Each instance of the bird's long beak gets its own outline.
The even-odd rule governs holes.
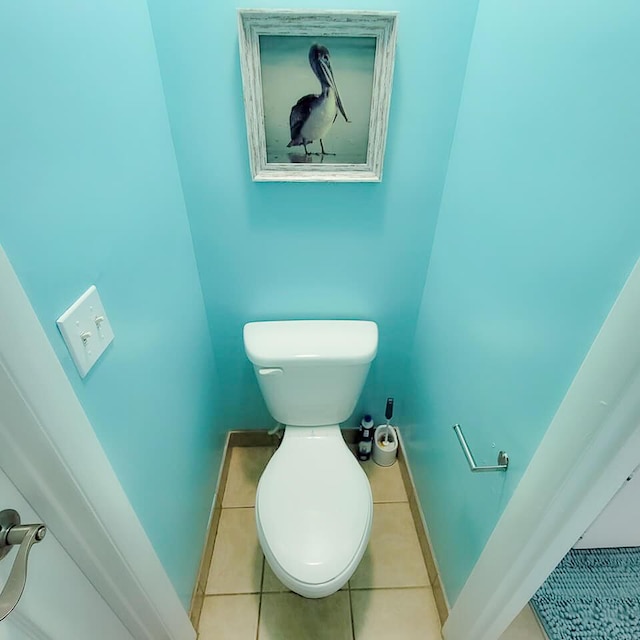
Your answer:
[[[329,62],[321,61],[320,64],[324,76],[327,82],[335,92],[337,106],[344,118],[346,122],[350,122],[346,114],[340,98],[339,92],[334,78],[331,66]]]

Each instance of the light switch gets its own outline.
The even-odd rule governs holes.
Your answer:
[[[58,318],[57,324],[81,377],[84,378],[114,338],[113,332],[96,288],[94,284]]]

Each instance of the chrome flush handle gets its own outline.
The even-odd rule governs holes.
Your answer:
[[[0,595],[0,621],[7,617],[16,606],[24,590],[27,576],[27,563],[30,550],[34,544],[41,541],[46,536],[46,526],[42,524],[21,525],[19,513],[12,509],[0,510],[0,561],[8,554],[12,546],[19,545],[19,549],[7,581]]]

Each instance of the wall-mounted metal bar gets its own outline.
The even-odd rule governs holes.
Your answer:
[[[508,470],[509,460],[508,454],[504,451],[500,451],[498,455],[498,464],[494,466],[481,466],[477,465],[472,453],[469,448],[463,433],[459,424],[454,424],[453,429],[457,436],[466,458],[472,472],[481,472],[504,471]]]

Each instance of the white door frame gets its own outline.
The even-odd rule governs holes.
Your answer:
[[[445,640],[496,640],[520,611],[553,569],[603,509],[640,461],[640,260],[634,268],[597,336],[530,463],[453,607],[443,630]]]
[[[60,543],[127,628],[136,640],[194,640],[196,635],[181,602],[114,472],[74,391],[23,289],[4,252],[0,246],[0,375],[6,375],[16,391],[14,406],[2,408],[20,416],[21,427],[0,432],[0,465],[34,509],[44,520]]]

